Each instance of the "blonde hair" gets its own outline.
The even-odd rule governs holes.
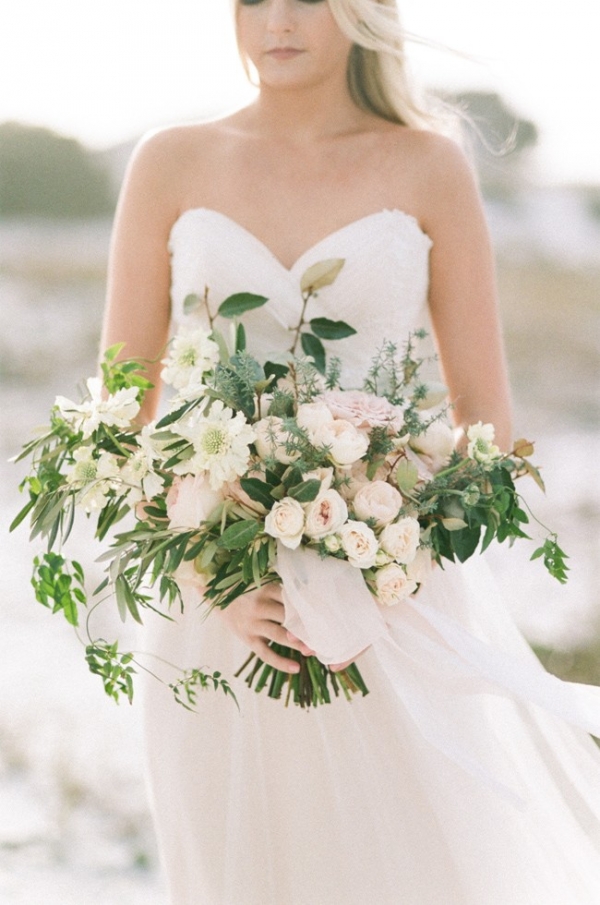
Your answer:
[[[449,132],[455,132],[455,114],[440,101],[421,97],[411,82],[406,61],[405,47],[407,40],[428,43],[407,34],[401,24],[396,0],[327,0],[331,12],[339,28],[352,43],[347,71],[348,87],[352,98],[358,107],[391,122],[415,128]],[[242,58],[246,72],[250,76],[247,61]],[[233,0],[234,11],[238,6],[238,0]]]

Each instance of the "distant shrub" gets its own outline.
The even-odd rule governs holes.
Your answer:
[[[60,135],[49,129],[12,122],[0,123],[0,215],[5,216],[33,216],[66,218],[96,216],[109,213],[114,207],[108,172],[94,160],[92,153],[76,140]]]

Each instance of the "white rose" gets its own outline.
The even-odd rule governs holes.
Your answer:
[[[410,447],[417,452],[428,456],[431,461],[431,469],[434,473],[440,470],[447,462],[454,448],[454,435],[452,430],[446,422],[437,419],[424,431],[420,434],[410,438]]]
[[[338,531],[343,549],[346,554],[351,565],[363,569],[371,568],[375,563],[378,550],[378,541],[372,529],[363,522],[355,521],[348,521]]]
[[[415,558],[406,567],[406,571],[408,578],[413,580],[420,584],[424,583],[431,573],[433,562],[430,548],[421,547],[416,552]]]
[[[378,527],[388,525],[396,518],[403,502],[400,494],[396,488],[384,481],[376,480],[362,486],[354,496],[353,505],[354,511],[360,520],[374,519]]]
[[[382,532],[379,539],[382,548],[394,558],[397,562],[405,564],[412,562],[416,554],[420,539],[420,528],[419,523],[415,518],[405,517],[394,523],[387,525]]]
[[[330,489],[332,483],[334,472],[333,467],[321,467],[305,473],[302,476],[304,481],[313,480],[319,480],[321,483],[321,487],[320,494]]]
[[[257,451],[261,459],[275,458],[279,463],[288,464],[297,460],[300,454],[298,451],[291,453],[286,453],[286,444],[290,435],[282,429],[282,419],[275,416],[269,416],[260,420],[253,425],[256,436],[255,443]]]
[[[369,439],[367,435],[360,431],[347,421],[341,420],[335,420],[320,426],[314,432],[311,441],[317,447],[323,446],[329,448],[329,454],[334,463],[339,466],[350,465],[360,459],[367,451],[369,444]]]
[[[417,587],[417,582],[408,578],[403,569],[394,562],[385,566],[377,572],[375,580],[376,592],[377,598],[380,603],[386,606],[390,606],[396,604],[416,591]]]
[[[267,534],[281,540],[282,544],[290,549],[295,549],[299,546],[304,529],[305,516],[304,511],[300,503],[290,497],[286,497],[275,503],[265,520],[265,530]]]
[[[331,412],[325,403],[321,402],[316,402],[312,403],[305,403],[298,406],[296,417],[297,423],[308,432],[311,442],[315,431],[322,426],[328,424],[334,420]]]
[[[346,521],[348,516],[348,511],[346,503],[337,491],[330,489],[320,495],[306,507],[306,517],[305,534],[312,539],[321,539],[331,534],[335,534]]]
[[[211,513],[223,500],[223,494],[219,491],[213,490],[210,486],[207,473],[196,476],[190,475],[175,478],[167,494],[166,501],[170,529],[191,529],[198,528],[202,522],[206,520]]]

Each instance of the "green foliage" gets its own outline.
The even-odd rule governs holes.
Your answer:
[[[242,292],[230,296],[222,302],[218,310],[218,314],[225,318],[234,318],[239,316],[250,310],[263,306],[269,300],[266,297],[250,293]]]
[[[227,696],[231,696],[239,709],[238,701],[229,683],[218,670],[211,674],[200,669],[186,670],[177,682],[168,685],[173,692],[176,702],[188,710],[193,711],[197,703],[198,690],[206,690],[211,688],[216,691],[220,689]]]
[[[123,653],[119,652],[117,642],[110,644],[103,641],[95,641],[87,646],[85,655],[89,668],[92,673],[100,676],[103,682],[105,693],[118,703],[123,695],[132,704],[134,692],[133,683],[133,676],[136,672],[133,666],[133,654],[129,652]]]
[[[545,540],[544,544],[535,550],[531,557],[531,561],[542,557],[545,566],[551,575],[557,579],[560,583],[566,583],[567,579],[567,572],[569,568],[564,560],[568,559],[568,555],[559,547],[556,534],[552,534]]]
[[[84,578],[83,571],[79,563],[75,561],[69,562],[60,554],[49,552],[41,556],[35,556],[32,583],[35,593],[36,600],[43,605],[51,609],[53,613],[62,612],[67,621],[74,626],[78,626],[79,622],[78,613],[78,605],[86,605],[87,601],[84,589]]]
[[[114,207],[114,200],[108,172],[97,163],[92,154],[77,141],[47,129],[14,122],[0,123],[0,211],[4,216],[85,217],[111,214]]]

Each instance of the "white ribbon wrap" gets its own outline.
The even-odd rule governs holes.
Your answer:
[[[311,648],[324,664],[346,662],[370,647],[400,706],[407,712],[424,737],[445,755],[519,807],[524,807],[523,797],[505,777],[498,777],[484,762],[490,758],[477,756],[466,744],[461,732],[461,700],[482,693],[499,695],[536,706],[600,738],[600,687],[565,682],[546,672],[526,648],[521,655],[492,645],[477,637],[428,600],[423,591],[384,612],[367,589],[360,571],[345,561],[329,557],[321,559],[315,551],[301,547],[293,551],[278,543],[277,570],[282,580],[286,628]],[[436,583],[445,579],[442,572]]]

